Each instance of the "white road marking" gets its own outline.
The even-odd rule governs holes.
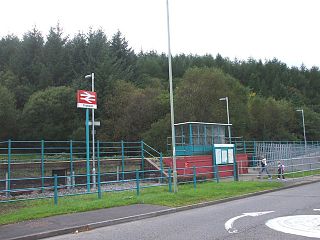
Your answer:
[[[273,211],[266,211],[264,212],[257,212],[245,213],[241,214],[243,215],[237,216],[228,220],[225,224],[225,229],[230,233],[237,233],[238,231],[237,229],[233,228],[233,225],[234,221],[243,217],[249,216],[254,217],[259,216],[270,213],[275,212]]]
[[[320,211],[320,209],[312,209],[315,211]]]
[[[288,216],[276,218],[267,221],[266,224],[269,228],[286,233],[291,234],[307,237],[320,238],[320,215],[296,215],[294,216]]]

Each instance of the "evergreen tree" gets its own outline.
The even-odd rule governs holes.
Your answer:
[[[45,66],[43,62],[43,50],[44,40],[41,32],[34,28],[25,34],[21,43],[21,47],[19,49],[19,53],[16,59],[15,58],[15,63],[13,67],[13,72],[18,76],[21,81],[21,85],[31,85],[35,89],[39,86],[41,73]]]
[[[9,36],[3,37],[0,41],[0,72],[2,71],[9,70],[13,71],[13,64],[15,64],[15,60],[17,57],[18,52],[21,45],[20,41],[17,36],[11,35],[7,35]]]
[[[67,52],[66,51],[65,46],[68,39],[62,36],[63,34],[62,30],[59,24],[54,28],[51,28],[47,37],[47,40],[44,46],[43,53],[43,60],[45,67],[43,71],[46,71],[42,77],[40,86],[44,88],[51,86],[60,86],[68,84],[68,78],[71,76]]]
[[[121,79],[136,82],[134,81],[138,79],[136,66],[137,64],[137,58],[133,50],[129,47],[128,43],[124,37],[122,35],[120,31],[119,31],[115,34],[114,34],[110,43],[110,53],[112,61],[112,71],[113,79],[117,80]]]

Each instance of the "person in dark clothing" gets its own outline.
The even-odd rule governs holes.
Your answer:
[[[285,179],[284,172],[284,166],[279,160],[278,162],[278,179]]]

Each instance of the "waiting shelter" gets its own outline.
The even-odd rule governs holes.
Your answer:
[[[233,176],[236,180],[237,174],[236,167],[235,148],[234,144],[230,144],[230,137],[226,137],[226,133],[232,124],[211,123],[203,122],[185,122],[181,123],[176,123],[175,126],[176,141],[175,148],[177,157],[176,162],[177,171],[178,175],[192,175],[195,169],[197,175],[201,175],[201,177],[216,178],[218,182],[219,177],[228,177]],[[171,167],[173,162],[171,158],[165,160],[165,163]]]
[[[224,144],[230,141],[228,138],[226,140],[226,128],[233,124],[212,123],[202,122],[185,122],[181,123],[175,123],[176,147],[176,155],[180,156],[203,155],[212,153],[212,149],[215,144]]]

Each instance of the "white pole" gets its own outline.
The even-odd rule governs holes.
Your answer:
[[[303,130],[304,137],[305,151],[307,147],[306,135],[305,128],[304,114],[304,110],[303,109],[299,109],[295,111],[301,112],[302,116]]]
[[[228,127],[228,133],[229,139],[229,143],[231,143],[231,132],[230,125],[228,124],[230,124],[229,109],[228,101],[228,97],[225,97],[226,101],[227,111]]]
[[[174,115],[173,98],[172,69],[171,56],[170,37],[170,33],[169,8],[169,4],[168,0],[166,0],[167,14],[167,21],[168,41],[168,57],[169,71],[169,75],[170,95],[170,99],[171,119],[171,124],[172,144],[172,148],[173,168],[173,183],[174,193],[178,192],[177,183],[177,179],[176,160],[175,138],[174,119]]]
[[[5,183],[6,197],[10,197],[10,192],[8,191],[9,187],[9,181],[8,172],[6,171],[5,175],[5,179],[6,179]]]
[[[75,173],[73,170],[72,177],[72,187],[75,187],[75,183],[76,185],[75,180]]]
[[[93,189],[97,188],[96,187],[96,179],[95,158],[95,123],[94,125],[95,120],[94,109],[92,109],[92,163],[93,169],[92,167],[93,181]],[[94,73],[91,73],[92,85],[92,92],[94,92]]]
[[[120,170],[119,172],[119,166],[117,164],[116,171],[117,175],[116,173],[117,179],[117,181],[118,183],[120,178],[119,175]]]
[[[228,131],[229,143],[231,143],[231,131],[229,123],[230,124],[229,108],[228,97],[224,97],[219,99],[221,101],[226,101],[227,115],[228,127]]]
[[[91,118],[92,124],[92,179],[93,189],[95,189],[97,185],[95,184],[97,183],[96,178],[96,169],[95,154],[95,150],[94,133],[94,110],[93,108],[91,112],[92,116],[92,120]],[[89,74],[91,75],[86,75],[85,78],[87,79],[91,78],[91,91],[94,92],[94,73]]]
[[[305,150],[307,146],[306,137],[305,126],[304,115],[304,111],[303,108],[301,112],[302,112],[303,127],[304,138],[305,146]]]

